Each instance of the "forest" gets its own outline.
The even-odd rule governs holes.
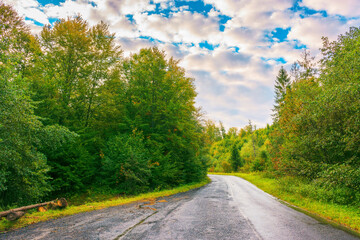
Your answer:
[[[262,172],[273,178],[287,177],[299,179],[316,190],[316,197],[342,204],[360,204],[360,28],[353,27],[332,42],[324,36],[321,61],[317,63],[306,49],[299,60],[293,64],[289,73],[282,66],[277,76],[273,76],[275,92],[272,124],[260,129],[249,119],[249,124],[242,128],[233,127],[226,130],[222,123],[206,120],[195,104],[196,91],[193,78],[186,77],[185,69],[179,67],[179,62],[156,47],[143,49],[129,57],[123,57],[122,51],[108,25],[102,22],[92,26],[80,17],[61,19],[52,26],[44,26],[39,36],[32,35],[22,18],[10,7],[0,2],[0,209],[93,191],[124,195],[160,190],[203,180],[208,172]]]
[[[124,195],[169,188],[184,184],[203,180],[206,175],[206,150],[203,139],[205,135],[201,123],[202,116],[195,106],[196,93],[193,79],[186,77],[185,70],[179,67],[177,60],[166,56],[165,52],[155,48],[143,49],[127,58],[122,57],[122,49],[116,44],[114,34],[109,32],[107,24],[101,22],[92,27],[80,17],[62,19],[56,22],[53,27],[44,26],[39,36],[32,35],[22,18],[10,7],[0,2],[0,171],[0,206],[4,209],[10,206],[17,206],[90,191],[107,192]]]

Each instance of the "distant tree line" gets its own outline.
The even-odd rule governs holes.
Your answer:
[[[122,57],[122,50],[116,42],[115,35],[109,32],[108,25],[101,22],[92,27],[80,17],[61,19],[52,26],[44,26],[39,36],[33,36],[23,21],[11,7],[0,2],[0,206],[4,208],[9,205],[20,205],[55,197],[84,192],[90,189],[108,190],[120,194],[131,194],[170,187],[201,180],[206,176],[206,150],[204,129],[201,123],[201,115],[195,104],[196,93],[193,79],[186,77],[184,69],[178,66],[178,61],[167,57],[164,52],[156,48],[143,49],[127,58]]]

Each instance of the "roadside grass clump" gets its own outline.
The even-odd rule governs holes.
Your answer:
[[[264,191],[276,197],[292,207],[320,220],[322,220],[351,232],[360,237],[360,194],[353,191],[352,189],[344,187],[325,186],[318,182],[314,182],[297,177],[287,176],[277,177],[271,173],[265,172],[253,172],[251,173],[212,173],[210,174],[225,175],[231,175],[240,177],[252,183]]]
[[[90,197],[97,200],[101,199],[103,200],[99,201],[93,201],[85,203],[80,205],[72,205],[68,207],[63,210],[51,210],[44,212],[38,212],[34,209],[29,211],[21,218],[13,222],[8,221],[4,218],[0,220],[0,232],[3,232],[27,226],[32,224],[75,214],[79,213],[92,211],[115,206],[122,205],[139,201],[146,201],[153,200],[160,197],[164,197],[172,195],[179,193],[186,192],[193,189],[199,188],[207,184],[211,181],[210,178],[206,178],[205,180],[197,183],[193,183],[184,185],[171,189],[152,192],[140,194],[140,195],[124,197],[104,195],[101,196],[97,199],[95,195]],[[81,200],[79,199],[74,199],[73,202],[79,204]],[[105,196],[107,199],[105,200]]]

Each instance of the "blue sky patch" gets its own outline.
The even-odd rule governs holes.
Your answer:
[[[199,43],[199,47],[201,48],[205,48],[209,50],[213,50],[218,47],[219,47],[219,44],[215,45],[211,44],[206,41]]]
[[[300,2],[301,4],[302,0],[297,0],[294,4],[292,8],[290,8],[291,11],[296,12],[300,12],[300,15],[299,15],[301,18],[305,18],[312,15],[317,14],[318,14],[323,17],[328,17],[328,15],[326,11],[319,11],[312,9],[309,8],[305,6],[300,6]]]
[[[213,6],[209,4],[206,4],[202,1],[179,1],[175,0],[175,7],[178,8],[186,6],[190,12],[195,12],[200,13],[206,16],[207,16],[209,12],[213,9]]]
[[[304,49],[308,47],[304,44],[303,44],[297,40],[293,41],[296,43],[294,47],[294,49]]]
[[[231,21],[231,17],[230,17],[226,15],[220,15],[218,16],[219,18],[219,29],[222,33],[225,29],[225,25],[230,19]]]
[[[133,17],[135,17],[131,14],[127,14],[129,15],[125,15],[125,16],[131,23],[135,23],[135,21]]]
[[[290,32],[291,28],[285,28],[287,29],[280,28],[276,28],[275,30],[271,32],[273,38],[277,38],[281,42],[285,41],[287,38],[288,33]]]
[[[34,22],[34,24],[38,25],[39,26],[43,26],[45,25],[31,18],[27,17],[25,17],[25,20],[28,20]]]
[[[43,6],[48,5],[46,4],[61,5],[59,4],[65,2],[65,0],[38,0],[39,3]]]
[[[162,8],[160,3],[156,3],[155,6],[155,10],[153,11],[148,11],[147,13],[148,15],[152,15],[155,14],[164,16],[168,18],[170,17],[173,12],[170,8],[162,9],[164,8]]]
[[[277,63],[286,64],[287,62],[283,57],[275,58],[267,58],[261,57],[262,60],[267,62],[271,60],[273,60],[277,62]]]
[[[148,40],[153,43],[164,43],[164,42],[157,39],[153,38],[150,36],[139,36],[140,39],[144,39]]]
[[[239,53],[240,48],[236,46],[232,46],[228,48],[232,50],[232,52],[237,53]]]

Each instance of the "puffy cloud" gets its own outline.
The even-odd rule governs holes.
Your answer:
[[[312,9],[319,10],[323,10],[330,14],[342,15],[345,16],[352,17],[356,17],[360,16],[360,1],[358,0],[340,0],[342,1],[336,0],[303,0],[302,3],[303,6],[306,6]]]
[[[232,17],[237,17],[241,18],[244,22],[256,24],[256,20],[254,23],[253,21],[255,17],[262,17],[262,15],[266,14],[268,15],[274,12],[283,11],[291,7],[292,7],[294,1],[290,0],[266,0],[268,1],[256,0],[249,1],[247,0],[224,0],[220,1],[216,0],[204,0],[206,3],[214,5],[218,11],[219,10],[222,13]],[[246,19],[251,18],[248,20]]]
[[[244,67],[249,64],[250,56],[240,53],[232,52],[229,48],[229,51],[223,48],[219,48],[211,52],[207,53],[201,52],[193,54],[190,54],[185,57],[183,61],[187,69],[191,70],[224,71],[229,71],[235,69],[239,71]]]
[[[119,40],[118,41],[121,47],[124,52],[125,57],[129,56],[131,53],[135,53],[139,51],[140,49],[154,46],[154,43],[152,43],[148,40],[146,39],[130,38],[122,37],[124,38],[119,38]]]
[[[336,40],[336,37],[341,33],[345,33],[349,28],[348,22],[344,22],[337,18],[331,17],[326,18],[321,16],[315,15],[316,16],[311,16],[303,19],[299,17],[293,24],[291,30],[288,35],[289,39],[299,40],[299,41],[315,51],[319,49],[322,45],[322,41],[321,37],[325,36],[332,40]]]
[[[73,1],[71,0],[67,0],[64,2],[62,2],[58,5],[50,4],[44,5],[43,9],[47,16],[51,18],[63,18],[72,17],[80,14],[84,19],[92,21],[90,17],[91,11],[94,7],[86,1],[80,0]]]
[[[110,31],[115,33],[116,36],[120,38],[123,37],[130,37],[134,38],[139,36],[139,32],[137,30],[137,26],[129,21],[126,17],[123,17],[119,16],[117,20],[111,23],[107,21],[104,22],[107,22],[109,25],[109,29]]]
[[[218,17],[205,17],[204,15],[197,13],[192,13],[187,11],[185,12],[177,12],[168,17],[154,14],[150,15],[146,13],[142,13],[134,15],[134,18],[137,24],[138,28],[142,35],[150,36],[164,42],[173,42],[198,43],[206,40],[209,42],[215,42],[218,38],[219,30]]]
[[[47,15],[42,11],[39,8],[40,4],[35,0],[8,0],[7,3],[15,8],[20,16],[29,18],[38,22],[42,24],[47,24],[49,23]]]
[[[206,71],[190,71],[191,75],[196,78],[196,86],[199,93],[196,101],[198,106],[203,106],[203,109],[207,117],[216,121],[222,121],[226,128],[233,127],[241,127],[246,126],[250,118],[257,126],[264,127],[266,124],[271,122],[272,94],[272,88],[262,86],[258,85],[253,88],[242,86],[227,85],[219,81]]]
[[[31,32],[36,35],[40,34],[41,30],[42,32],[42,27],[38,25],[37,25],[31,20],[25,20],[25,22],[29,27]]]
[[[145,11],[149,11],[154,10],[155,6],[154,4],[150,4],[150,1],[138,0],[94,0],[93,2],[96,4],[98,9],[105,10],[107,14],[118,16],[116,15],[122,15],[133,14]]]

